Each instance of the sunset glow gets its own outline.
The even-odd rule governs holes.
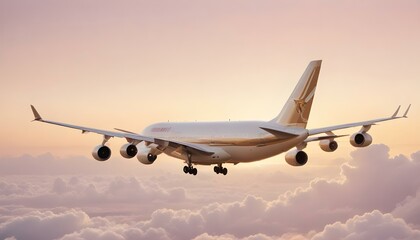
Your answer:
[[[396,237],[393,232],[381,231],[397,239],[420,239],[420,198],[419,158],[420,100],[420,2],[416,0],[391,1],[263,0],[100,1],[0,0],[0,114],[0,238],[28,239],[24,231],[18,236],[12,225],[18,216],[41,219],[35,229],[47,228],[42,219],[73,219],[66,232],[53,232],[47,236],[40,231],[37,239],[104,239],[108,233],[111,239],[255,239],[319,239],[331,239],[328,234],[358,232],[350,227],[364,222],[374,225],[374,219],[389,223],[409,235]],[[126,160],[117,154],[125,140],[110,139],[113,156],[106,164],[91,159],[91,149],[102,142],[102,136],[34,122],[30,107],[31,103],[48,119],[105,129],[120,128],[138,132],[154,122],[270,120],[278,114],[308,63],[316,58],[323,61],[308,126],[314,128],[390,116],[400,104],[403,110],[412,103],[409,118],[379,124],[370,130],[375,145],[356,151],[345,137],[339,140],[339,149],[333,153],[324,153],[316,143],[310,143],[306,151],[311,159],[307,166],[296,168],[286,165],[283,154],[264,161],[230,167],[228,177],[214,176],[210,167],[202,166],[197,177],[181,175],[182,161],[163,156],[151,166],[142,165],[136,159]],[[340,130],[336,134],[353,134],[356,129]],[[298,218],[306,213],[307,219]]]

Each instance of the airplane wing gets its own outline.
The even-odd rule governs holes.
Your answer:
[[[138,143],[144,141],[148,143],[154,143],[160,146],[165,147],[170,146],[175,148],[180,147],[184,147],[187,151],[191,151],[207,155],[211,155],[215,153],[208,149],[203,146],[197,144],[175,141],[163,139],[154,138],[126,131],[121,132],[117,132],[99,129],[81,126],[58,122],[43,119],[33,105],[30,106],[34,115],[34,121],[42,122],[74,129],[80,130],[84,133],[91,132],[99,134],[104,136],[104,140],[103,145],[107,141],[112,137],[125,138],[129,142],[136,142]]]
[[[183,147],[187,152],[202,154],[207,155],[212,155],[215,153],[211,150],[206,148],[205,146],[192,143],[181,142],[177,141],[170,141],[168,140],[155,138],[155,142],[154,143],[158,144],[158,145],[166,148],[167,146],[171,147],[175,149],[179,147]]]
[[[330,139],[333,140],[336,138],[338,138],[347,136],[349,135],[337,135],[333,134],[331,135],[323,136],[307,138],[304,142],[306,143],[315,141],[330,140]]]
[[[400,109],[400,105],[391,117],[381,118],[365,121],[351,123],[332,126],[322,128],[310,129],[308,131],[309,135],[313,135],[330,132],[336,130],[344,129],[353,127],[362,126],[366,128],[368,130],[371,126],[377,124],[375,123],[386,121],[393,120],[401,118],[407,118],[407,115],[409,110],[411,106],[411,104],[410,104],[405,112],[403,116],[399,116],[399,118],[397,115]]]

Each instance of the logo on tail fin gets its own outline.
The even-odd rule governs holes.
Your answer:
[[[305,109],[305,105],[308,103],[306,102],[302,99],[297,99],[299,100],[294,100],[296,105],[296,110],[300,117],[302,121],[302,122],[307,123],[308,121],[308,120],[304,118],[303,113]]]
[[[304,117],[306,106],[313,98],[315,93],[316,87],[313,87],[311,92],[309,94],[307,93],[310,88],[309,87],[313,79],[314,71],[311,74],[310,79],[311,80],[307,82],[301,95],[300,98],[296,99],[294,99],[295,104],[295,108],[300,117],[302,121],[302,122],[307,123],[308,121],[308,119]]]

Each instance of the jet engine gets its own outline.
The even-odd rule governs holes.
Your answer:
[[[105,161],[109,159],[111,155],[111,151],[110,148],[104,145],[97,145],[92,151],[92,155],[94,158],[95,159],[99,161]]]
[[[327,140],[321,140],[319,143],[319,145],[322,150],[326,152],[331,152],[335,151],[338,147],[338,143],[334,140],[330,139],[325,139]]]
[[[135,156],[138,152],[136,145],[135,145],[128,143],[122,146],[120,150],[120,154],[125,158],[131,158]]]
[[[296,149],[295,150],[289,151],[285,156],[286,161],[289,165],[296,166],[302,166],[306,164],[308,160],[308,156],[307,155],[304,151]]]
[[[353,134],[350,138],[350,142],[352,146],[357,147],[364,147],[368,146],[372,143],[372,139],[371,135],[370,135],[365,132],[360,132]]]
[[[137,155],[137,157],[138,161],[142,163],[147,165],[151,164],[157,159],[157,155],[155,155],[151,153],[151,149],[147,147],[143,148],[142,147]]]

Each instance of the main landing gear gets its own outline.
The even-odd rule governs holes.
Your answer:
[[[192,156],[189,152],[187,155],[187,166],[185,166],[184,165],[183,170],[186,175],[187,173],[193,175],[197,175],[197,169],[193,167],[192,162]],[[214,167],[214,171],[216,174],[220,174],[227,175],[228,171],[228,169],[221,166],[223,165],[221,163]]]
[[[217,174],[221,174],[226,175],[228,172],[227,168],[222,167],[222,166],[220,163],[219,165],[214,167],[214,172]]]
[[[183,170],[185,174],[186,172],[186,174],[188,173],[193,175],[197,175],[197,169],[191,166],[192,167],[188,166],[184,166]]]
[[[184,166],[183,170],[185,174],[190,173],[188,174],[197,175],[197,169],[192,166],[191,155],[192,154],[187,154],[188,159],[187,162],[188,166]]]

